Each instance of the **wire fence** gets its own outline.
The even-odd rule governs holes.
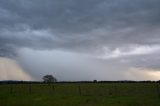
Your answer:
[[[103,96],[135,96],[133,95],[142,96],[158,96],[156,97],[160,98],[160,85],[158,84],[49,84],[51,85],[45,84],[9,84],[7,85],[0,85],[0,97],[1,95],[12,94],[10,95],[23,94],[35,95],[37,94],[48,95],[59,96],[57,95],[64,96]]]

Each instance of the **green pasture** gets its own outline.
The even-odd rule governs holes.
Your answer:
[[[156,83],[67,83],[62,83],[60,84],[49,84],[51,85],[45,84],[4,84],[0,85],[0,106],[160,106],[160,86]]]

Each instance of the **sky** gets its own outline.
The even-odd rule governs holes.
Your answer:
[[[106,80],[160,80],[160,11],[160,0],[0,0],[0,80],[42,80],[42,77],[47,74],[51,74],[56,77],[60,81]]]

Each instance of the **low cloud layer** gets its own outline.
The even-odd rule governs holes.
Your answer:
[[[154,72],[158,74],[160,68],[159,64],[160,58],[159,54],[160,52],[160,38],[159,34],[160,20],[159,6],[160,2],[159,0],[115,0],[117,1],[109,0],[87,0],[83,1],[79,0],[37,0],[39,1],[31,0],[0,0],[0,56],[15,59],[27,73],[39,80],[40,80],[42,75],[51,73],[56,75],[60,80],[91,80],[95,79],[104,80],[112,80],[129,79],[128,77],[124,77],[126,72],[130,72],[133,68],[136,73]],[[136,76],[132,79],[142,79],[137,76],[142,74],[134,74]],[[155,79],[144,74],[145,79]],[[129,74],[133,75],[133,71]]]

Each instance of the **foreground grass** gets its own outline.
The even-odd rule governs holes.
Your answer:
[[[0,106],[160,106],[160,100],[158,92],[157,85],[153,83],[147,84],[132,83],[118,84],[114,83],[112,84],[63,84],[45,85],[41,84],[29,85],[20,84],[22,85],[0,85]]]

